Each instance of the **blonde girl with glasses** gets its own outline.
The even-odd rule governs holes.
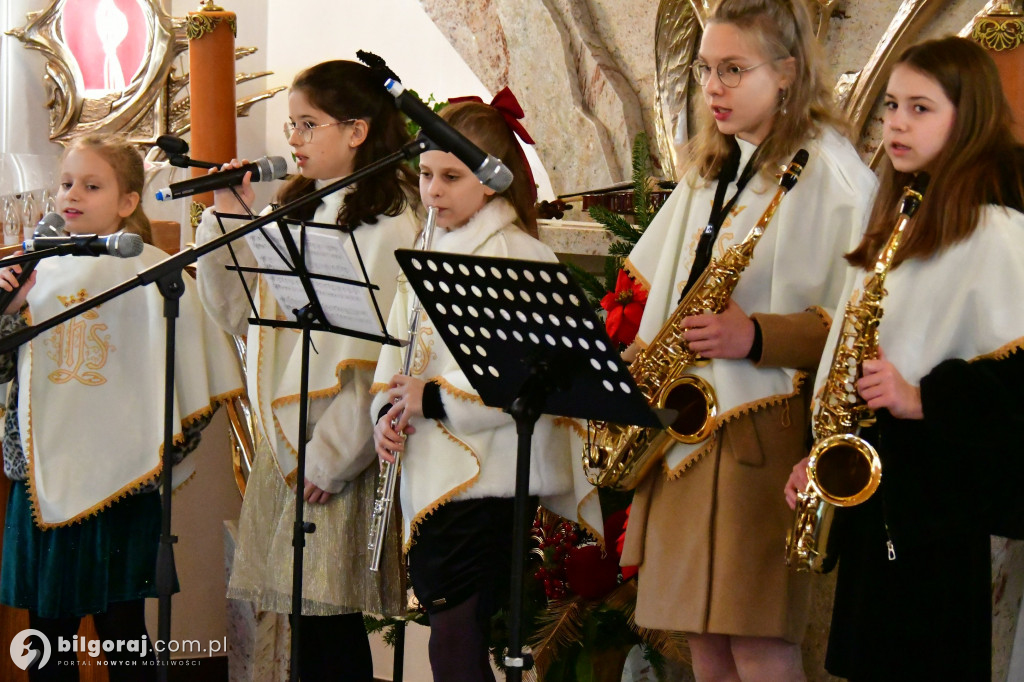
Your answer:
[[[366,422],[373,373],[380,350],[379,344],[338,335],[314,332],[309,374],[309,418],[304,487],[305,519],[316,524],[317,530],[305,538],[301,629],[299,670],[303,680],[372,680],[372,663],[361,611],[391,615],[405,611],[397,528],[392,534],[379,573],[371,573],[366,548],[377,474],[371,425]],[[231,258],[225,249],[199,260],[200,295],[207,310],[225,330],[246,338],[248,394],[258,420],[257,453],[243,503],[228,596],[254,602],[259,609],[285,613],[291,612],[292,546],[298,429],[301,345],[296,331],[247,325],[251,312],[237,274],[225,269]],[[363,65],[348,61],[328,61],[298,74],[289,91],[289,118],[284,127],[298,170],[279,191],[276,203],[287,204],[394,151],[408,140],[402,117],[382,85]],[[419,228],[412,205],[415,195],[412,172],[403,167],[378,173],[290,216],[352,229],[371,281],[380,287],[375,296],[383,311],[391,305],[399,270],[392,251],[413,244]],[[260,317],[273,319],[284,315],[262,278],[250,277]],[[244,214],[245,210],[230,191],[215,192],[215,211]],[[198,229],[197,241],[208,241],[221,233],[216,219],[209,210]],[[253,265],[253,257],[241,240],[233,243],[242,265]],[[350,237],[334,229],[326,231],[337,236],[356,263]],[[247,180],[238,193],[247,204],[255,196]],[[224,168],[242,165],[235,159]]]
[[[793,516],[779,492],[793,465],[805,455],[808,383],[820,357],[843,282],[842,256],[859,239],[876,183],[841,130],[833,110],[822,58],[802,0],[721,0],[709,16],[693,72],[704,99],[698,131],[689,144],[683,180],[629,256],[626,268],[650,293],[636,342],[640,349],[653,339],[708,262],[745,238],[774,196],[779,171],[801,147],[810,155],[798,184],[781,203],[723,313],[694,315],[683,320],[688,345],[711,362],[694,370],[717,391],[719,414],[714,432],[697,444],[676,443],[635,491],[622,562],[639,566],[636,620],[640,626],[688,633],[697,680],[805,680],[800,651],[808,616],[808,577],[787,570],[782,552]]]

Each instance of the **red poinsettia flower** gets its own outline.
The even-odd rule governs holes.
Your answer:
[[[617,277],[615,291],[607,293],[601,300],[601,306],[608,312],[606,322],[606,329],[609,336],[612,340],[623,345],[629,345],[634,339],[639,328],[640,322],[647,299],[647,292],[639,283],[634,281],[624,270],[620,270]]]

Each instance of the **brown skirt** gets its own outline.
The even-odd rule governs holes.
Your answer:
[[[785,566],[785,540],[795,516],[784,501],[784,486],[793,467],[806,453],[802,400],[794,399],[790,410],[786,404],[769,407],[726,424],[717,433],[710,452],[677,479],[669,480],[662,469],[647,477],[636,492],[628,526],[623,565],[640,565],[635,621],[644,627],[687,632],[782,638],[799,644],[806,630],[809,599],[809,575],[795,573]]]

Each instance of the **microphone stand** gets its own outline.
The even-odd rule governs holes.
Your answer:
[[[158,550],[156,581],[158,596],[158,641],[163,643],[162,650],[157,649],[157,675],[160,682],[168,681],[171,614],[171,595],[176,575],[173,548],[178,539],[171,532],[171,461],[173,446],[173,408],[175,361],[175,331],[180,299],[184,292],[182,271],[200,257],[284,217],[299,208],[318,202],[322,198],[407,159],[412,159],[427,149],[427,143],[418,139],[405,144],[400,150],[374,162],[351,174],[206,243],[185,249],[140,272],[134,277],[110,288],[37,324],[21,329],[0,339],[0,353],[12,352],[25,343],[68,320],[139,287],[155,283],[164,300],[165,342],[164,440],[162,450],[161,488],[162,494],[162,516],[160,546]],[[299,641],[299,611],[293,615],[291,679],[298,680],[297,654]],[[398,341],[389,337],[383,339],[366,334],[352,333],[356,336],[398,345]],[[301,498],[303,484],[299,479],[297,500]],[[301,547],[296,547],[296,556],[301,557]]]

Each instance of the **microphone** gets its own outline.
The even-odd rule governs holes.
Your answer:
[[[95,234],[77,234],[62,236],[44,236],[25,241],[22,245],[25,253],[52,249],[52,255],[96,256],[109,255],[125,258],[135,257],[143,252],[144,242],[141,236],[133,233],[117,232],[102,237]]]
[[[33,234],[34,238],[47,237],[59,237],[64,231],[65,221],[58,212],[49,212],[38,222]],[[5,311],[34,270],[38,260],[23,263],[21,271],[17,277],[17,286],[10,291],[0,290],[0,312]]]
[[[384,86],[395,97],[398,108],[422,128],[424,135],[441,148],[453,154],[469,167],[480,182],[496,192],[502,192],[512,184],[513,173],[497,158],[485,153],[431,110],[427,105],[407,91],[398,80],[388,78]]]
[[[252,181],[257,182],[276,180],[284,177],[287,173],[287,164],[285,158],[279,156],[263,157],[254,162],[246,164],[238,168],[201,176],[173,184],[156,192],[156,199],[164,201],[239,185],[247,172],[252,172]]]

